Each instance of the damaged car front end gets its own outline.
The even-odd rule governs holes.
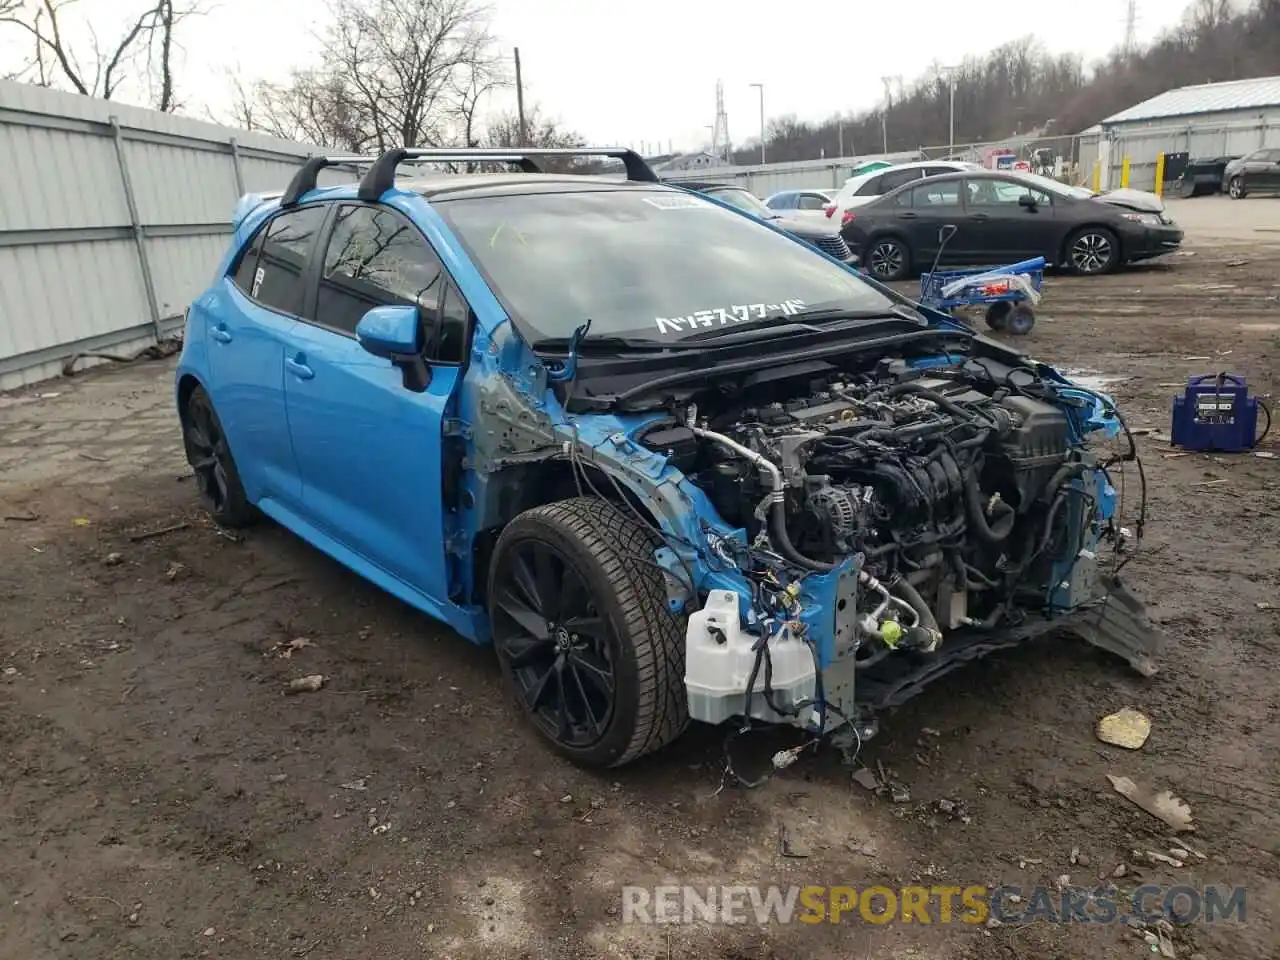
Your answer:
[[[1142,532],[1121,527],[1116,474],[1137,459],[1131,435],[1111,399],[943,314],[929,310],[796,243],[756,274],[718,275],[709,292],[670,259],[689,252],[666,253],[639,302],[616,306],[631,317],[621,329],[594,320],[638,286],[633,268],[610,261],[600,233],[584,230],[583,249],[565,255],[566,262],[605,261],[596,279],[520,272],[540,220],[526,219],[529,233],[504,241],[508,213],[484,215],[460,202],[434,204],[475,258],[514,321],[493,331],[484,359],[489,372],[464,384],[460,418],[468,424],[465,532],[494,530],[529,503],[571,497],[606,501],[617,515],[653,534],[636,570],[658,571],[668,628],[680,636],[675,685],[687,718],[714,724],[738,718],[792,725],[819,736],[841,729],[863,739],[875,732],[878,713],[911,697],[930,681],[989,652],[1060,632],[1072,633],[1150,673],[1163,639],[1116,574]],[[664,214],[704,200],[665,194],[599,203],[577,196],[580,217],[639,221],[645,202]],[[571,295],[580,321],[549,333],[517,291],[564,309]],[[491,625],[499,652],[520,627],[489,590]],[[523,683],[526,705],[536,715],[542,680]],[[745,246],[771,228],[743,222]],[[522,653],[507,652],[507,673],[518,679]],[[623,763],[642,752],[628,748],[604,759]],[[577,636],[567,631],[561,646],[570,652]],[[648,308],[659,297],[676,309]],[[534,197],[525,213],[549,205]],[[505,242],[505,261],[491,252]]]

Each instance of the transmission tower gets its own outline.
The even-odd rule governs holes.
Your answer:
[[[716,88],[716,110],[711,149],[712,154],[727,164],[731,162],[731,146],[729,138],[727,123],[727,114],[724,101],[723,82],[717,79]]]
[[[1136,46],[1137,8],[1137,0],[1128,0],[1126,13],[1123,49],[1125,53],[1132,53]]]

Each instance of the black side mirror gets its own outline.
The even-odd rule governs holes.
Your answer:
[[[1028,192],[1019,197],[1018,202],[1020,206],[1029,210],[1035,210],[1037,207],[1037,203],[1034,196]]]

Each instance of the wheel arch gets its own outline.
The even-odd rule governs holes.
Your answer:
[[[196,389],[201,388],[208,392],[207,387],[194,373],[185,372],[180,375],[177,385],[177,399],[178,411],[181,422],[185,425],[189,400]]]
[[[646,525],[661,531],[662,526],[656,513],[624,475],[608,471],[596,464],[581,462],[573,463],[568,458],[557,457],[506,468],[488,479],[489,484],[495,485],[491,511],[481,518],[482,527],[476,534],[476,548],[472,552],[471,582],[474,586],[472,602],[479,604],[487,603],[487,584],[494,548],[502,532],[510,522],[525,511],[582,496],[595,496],[618,507]]]

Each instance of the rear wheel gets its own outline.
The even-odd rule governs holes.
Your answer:
[[[988,306],[985,316],[985,322],[990,329],[998,331],[1004,330],[1007,319],[1013,308],[1013,304],[1008,301],[997,301]]]
[[[1034,326],[1036,317],[1033,310],[1025,304],[1015,304],[1004,321],[1004,328],[1008,333],[1020,336],[1029,334]]]
[[[188,397],[183,414],[183,436],[186,455],[195,477],[205,507],[219,525],[230,528],[245,527],[255,519],[255,513],[249,503],[220,421],[205,390],[197,385]]]
[[[1067,243],[1067,258],[1073,271],[1082,275],[1095,275],[1108,272],[1115,268],[1119,260],[1119,243],[1115,233],[1103,227],[1087,227],[1073,233]]]
[[[496,545],[489,580],[489,605],[494,644],[505,678],[537,730],[560,754],[587,766],[621,766],[674,740],[689,722],[683,681],[684,653],[683,619],[669,612],[665,579],[652,558],[657,542],[654,533],[603,499],[577,498],[534,508],[519,515],[505,528]]]
[[[909,275],[911,261],[909,248],[900,240],[889,237],[875,238],[870,243],[866,259],[867,270],[876,278],[883,281],[896,281],[905,279]]]
[[[1231,178],[1228,185],[1228,193],[1231,198],[1236,200],[1243,199],[1248,195],[1242,177],[1236,176]]]

